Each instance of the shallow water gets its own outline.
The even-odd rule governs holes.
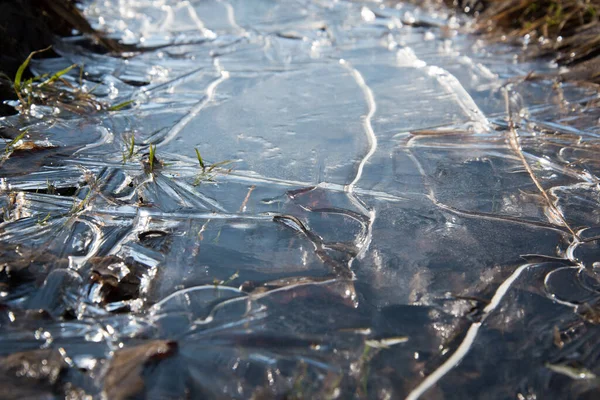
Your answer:
[[[548,74],[554,68],[549,61],[519,62],[518,49],[485,43],[443,12],[390,3],[322,0],[87,1],[82,6],[94,26],[143,50],[118,58],[90,52],[79,38],[63,40],[56,48],[63,58],[34,62],[36,72],[54,72],[76,62],[85,66],[82,84],[102,101],[115,105],[132,98],[136,103],[119,111],[82,112],[34,105],[30,113],[0,119],[5,134],[27,129],[25,140],[39,144],[35,151],[16,151],[3,158],[2,181],[0,348],[3,391],[11,397],[129,398],[369,398],[386,399],[545,398],[594,398],[600,393],[598,357],[600,219],[598,94],[590,88],[543,79],[522,79],[532,70]],[[157,145],[154,167],[147,164],[150,145]],[[203,173],[194,150],[199,150],[207,167]],[[209,171],[208,164],[231,160]],[[75,70],[68,80],[79,83]]]

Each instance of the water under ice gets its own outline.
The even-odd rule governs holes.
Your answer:
[[[445,14],[394,3],[321,0],[86,1],[82,2],[87,17],[98,28],[143,50],[121,58],[91,52],[80,39],[65,39],[56,46],[62,58],[34,62],[37,72],[52,72],[74,63],[85,65],[84,85],[112,104],[134,99],[135,105],[116,112],[79,113],[36,106],[30,113],[1,119],[4,133],[27,129],[27,140],[47,144],[36,151],[15,151],[1,164],[2,185],[0,347],[2,392],[10,397],[223,398],[534,399],[596,398],[599,394],[600,228],[598,95],[592,88],[545,79],[523,79],[529,71],[552,72],[550,61],[518,62],[518,49],[486,43],[474,35],[456,30],[459,22]],[[230,159],[233,163],[214,170],[214,183],[202,179],[195,148],[209,164]],[[146,162],[150,145],[156,145],[157,164],[151,172]],[[126,157],[133,136],[134,155]]]

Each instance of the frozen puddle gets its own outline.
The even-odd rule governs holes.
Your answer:
[[[91,113],[35,107],[30,114],[0,119],[7,147],[17,131],[27,129],[27,141],[48,144],[37,151],[16,151],[2,159],[2,182],[0,345],[2,389],[11,397],[130,398],[375,398],[379,399],[554,398],[592,398],[599,390],[600,276],[596,275],[600,252],[598,95],[592,88],[543,80],[523,80],[530,70],[552,72],[549,62],[515,62],[516,49],[491,45],[457,29],[459,22],[442,13],[402,4],[331,0],[83,1],[84,12],[96,27],[142,50],[119,58],[92,53],[77,39],[66,39],[56,47],[63,58],[35,62],[37,72],[54,72],[76,62],[85,66],[84,84],[103,100],[114,104],[133,99],[134,105],[119,111]],[[150,147],[157,153],[153,167],[148,162]],[[200,167],[195,149],[201,153],[205,167]]]

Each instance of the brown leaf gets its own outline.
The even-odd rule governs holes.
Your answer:
[[[115,352],[105,377],[104,386],[104,394],[106,398],[116,400],[126,399],[140,392],[144,389],[144,382],[141,375],[145,366],[152,361],[156,362],[173,355],[177,349],[177,343],[172,341],[156,340],[138,346],[122,349]]]

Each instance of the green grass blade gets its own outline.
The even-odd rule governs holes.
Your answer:
[[[209,173],[214,169],[221,166],[229,164],[233,161],[231,160],[227,160],[219,162],[218,162],[211,165],[207,172]]]
[[[7,144],[5,148],[5,153],[10,153],[13,149],[17,142],[18,143],[24,137],[27,131],[28,130],[25,130],[22,132]]]
[[[27,86],[32,84],[34,82],[42,80],[48,77],[50,75],[47,73],[40,75],[30,78],[25,81],[23,86],[27,87]]]
[[[206,168],[204,162],[198,149],[197,148],[195,149],[197,157],[199,164],[204,172]]]
[[[40,84],[39,87],[49,84],[54,82],[77,66],[77,64],[73,64],[68,67],[55,73],[49,78],[45,81]]]
[[[81,88],[83,85],[83,78],[84,68],[84,64],[80,64],[82,65],[79,65],[80,69],[79,74],[79,87]]]
[[[129,100],[112,106],[108,108],[108,111],[118,111],[134,103],[136,101],[134,100]]]
[[[135,146],[135,137],[133,133],[132,133],[130,142],[130,146],[128,156],[130,159],[133,155]]]
[[[150,172],[153,172],[154,168],[155,155],[156,147],[155,145],[150,145],[149,150],[149,162]]]
[[[87,91],[87,94],[92,94],[100,85],[100,83],[97,84],[92,87],[92,88]]]
[[[21,87],[21,82],[23,74],[25,70],[29,64],[34,55],[44,52],[50,49],[51,49],[52,46],[47,47],[47,48],[31,52],[24,62],[20,65],[17,71],[15,76],[14,83],[15,90],[20,91]]]

